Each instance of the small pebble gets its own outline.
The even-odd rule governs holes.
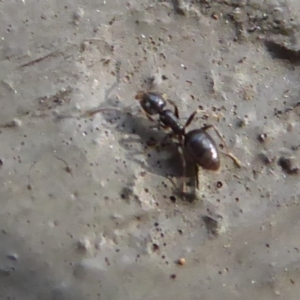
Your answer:
[[[14,253],[10,253],[12,254],[8,254],[6,257],[10,260],[13,261],[17,261],[19,258],[18,254]]]
[[[20,119],[14,118],[13,121],[12,121],[16,128],[17,127],[21,127],[22,123],[22,121]]]
[[[264,143],[265,142],[267,138],[267,134],[265,133],[261,133],[263,134],[259,134],[257,138],[260,143]]]
[[[89,250],[91,248],[91,244],[89,240],[86,238],[82,239],[77,242],[77,250],[81,252],[85,252]]]
[[[84,16],[84,10],[81,8],[79,8],[74,12],[73,17],[74,21],[77,22]]]
[[[186,262],[185,258],[180,258],[179,260],[178,258],[177,264],[180,265],[185,265],[186,263]]]

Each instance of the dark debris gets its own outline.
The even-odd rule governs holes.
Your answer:
[[[282,169],[286,174],[291,175],[297,175],[299,172],[299,168],[293,166],[292,159],[281,156],[278,161],[278,165],[281,166]]]

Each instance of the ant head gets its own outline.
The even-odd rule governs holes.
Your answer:
[[[135,99],[139,101],[141,101],[143,98],[145,94],[145,92],[144,91],[140,91],[136,93],[138,94],[135,95]]]
[[[135,99],[139,101],[141,106],[146,113],[150,115],[156,115],[161,113],[163,109],[166,105],[166,101],[164,97],[165,96],[158,93],[150,92],[145,92],[141,91],[136,94]]]

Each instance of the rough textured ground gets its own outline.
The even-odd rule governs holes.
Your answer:
[[[0,299],[242,299],[299,299],[300,248],[299,229],[299,119],[300,5],[297,0],[277,1],[94,1],[2,1],[0,5],[0,138]],[[182,199],[175,189],[180,185],[181,166],[176,148],[171,145],[158,151],[157,144],[165,134],[150,127],[154,125],[140,113],[134,97],[137,91],[146,88],[150,77],[155,78],[155,89],[166,94],[177,103],[183,122],[196,108],[201,107],[207,112],[192,123],[191,128],[198,128],[208,123],[215,124],[222,133],[230,149],[242,162],[242,168],[236,168],[230,159],[222,156],[222,169],[217,173],[203,171],[199,174],[200,190],[190,189],[194,195],[192,201]],[[81,113],[99,106],[121,108],[120,112],[99,113],[90,118],[80,118]]]

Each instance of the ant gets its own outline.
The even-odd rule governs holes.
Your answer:
[[[166,98],[164,94],[153,92],[147,92],[141,91],[136,94],[135,99],[139,101],[140,106],[148,119],[155,122],[157,121],[153,118],[154,114],[159,116],[158,123],[164,129],[172,129],[171,133],[167,134],[161,143],[162,145],[166,139],[176,137],[179,143],[178,148],[183,168],[183,176],[182,193],[186,194],[186,171],[187,165],[185,157],[185,154],[191,159],[195,166],[196,178],[196,185],[199,190],[199,166],[207,170],[218,171],[220,168],[220,152],[216,143],[212,137],[206,131],[212,127],[222,142],[226,150],[223,154],[231,158],[238,167],[242,166],[239,161],[234,155],[230,153],[222,136],[214,125],[206,125],[199,129],[196,129],[186,132],[186,128],[191,124],[195,117],[201,110],[199,109],[195,110],[189,117],[183,126],[179,121],[179,110],[176,104],[171,100]],[[99,112],[110,110],[114,110],[121,111],[117,108],[98,108],[84,113],[83,117],[89,117]],[[174,111],[166,108],[167,103],[172,104]]]
[[[183,127],[179,122],[179,110],[175,103],[161,94],[153,92],[145,92],[141,91],[136,94],[135,99],[137,99],[149,120],[156,121],[151,117],[154,115],[159,115],[159,124],[165,129],[169,128],[173,131],[168,134],[164,139],[168,137],[177,137],[179,144],[178,150],[181,158],[183,169],[183,180],[182,191],[184,195],[186,191],[186,169],[187,165],[184,153],[191,159],[194,164],[196,173],[196,185],[199,190],[199,184],[198,175],[200,166],[204,169],[215,171],[220,170],[220,152],[214,140],[206,131],[212,127],[222,142],[226,150],[224,154],[230,157],[239,168],[241,165],[239,161],[234,155],[230,153],[224,140],[220,133],[214,125],[206,125],[199,129],[196,129],[186,132],[186,128],[191,124],[199,110],[194,111],[189,117]],[[174,108],[174,112],[165,108],[168,101]]]

